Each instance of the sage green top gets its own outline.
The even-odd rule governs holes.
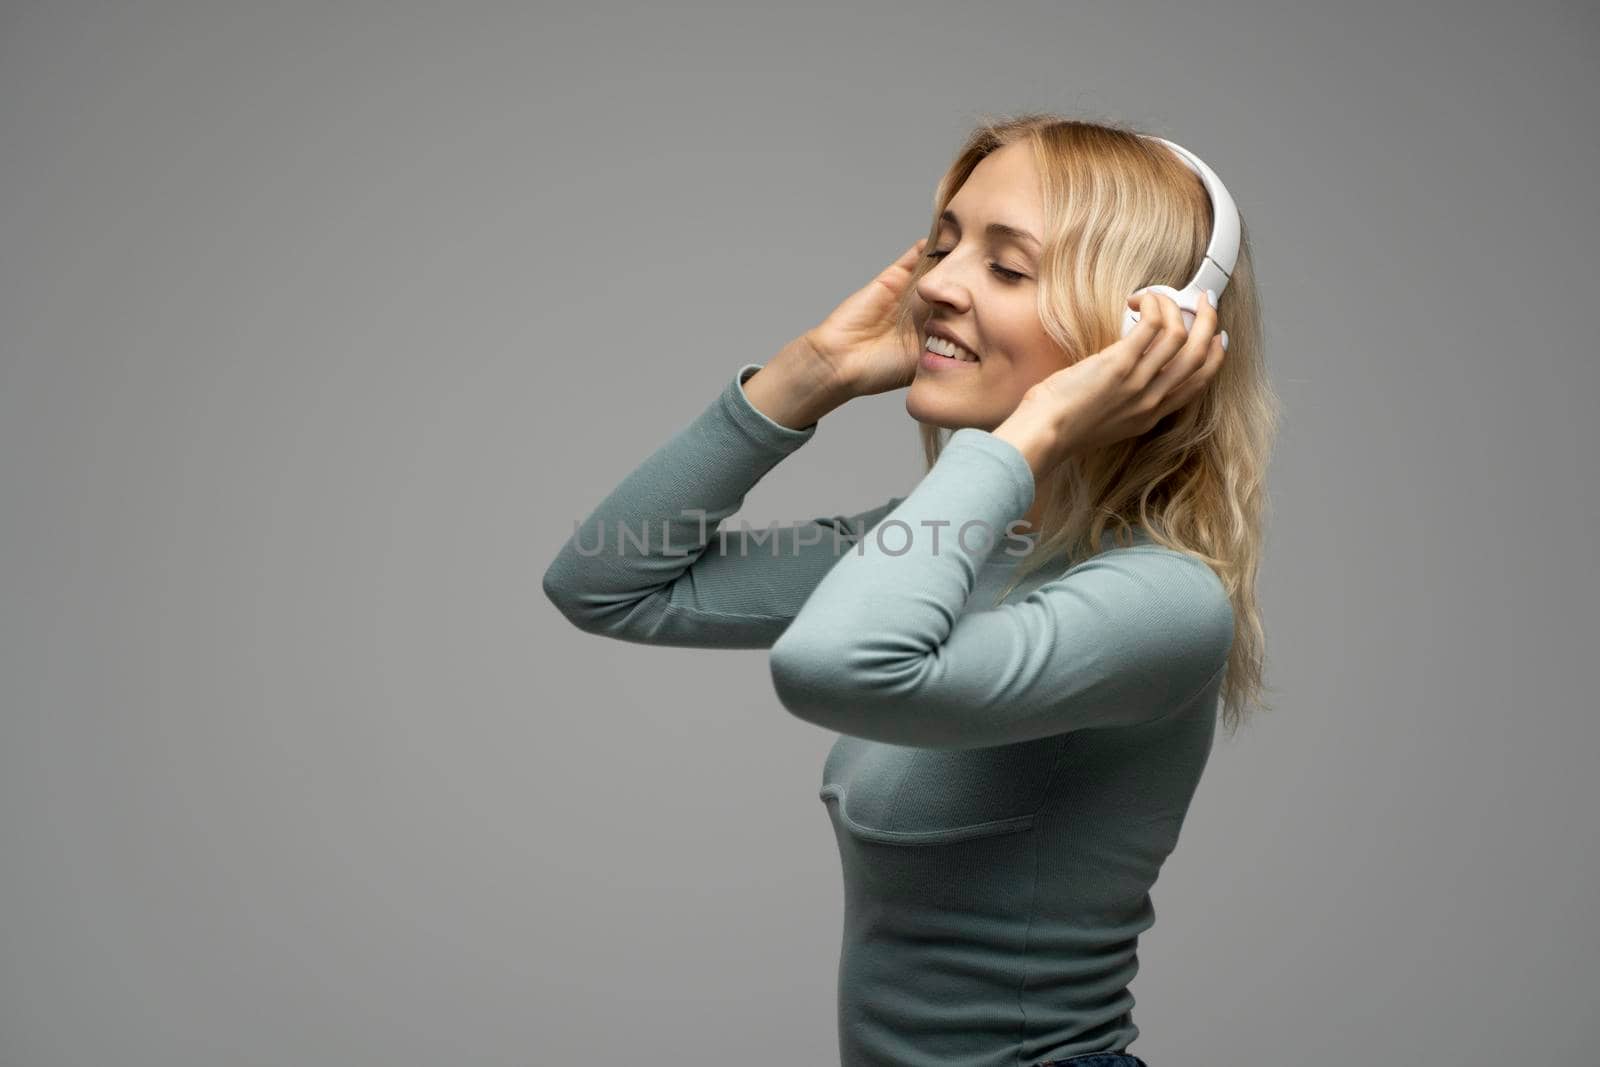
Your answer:
[[[1233,638],[1233,610],[1219,577],[1199,558],[1139,539],[1031,575],[998,606],[993,601],[1032,537],[1007,532],[1034,502],[1034,476],[1019,449],[983,429],[959,428],[911,492],[859,513],[823,517],[785,528],[720,528],[762,476],[812,438],[818,427],[786,428],[752,406],[741,385],[761,365],[746,363],[702,412],[626,476],[575,530],[544,574],[543,591],[566,618],[586,632],[627,641],[685,647],[767,649],[777,701],[794,716],[839,735],[823,766],[820,790],[844,868],[844,925],[838,974],[838,1035],[842,1067],[1016,1067],[1088,1052],[1125,1050],[1139,1033],[1132,1016],[1138,938],[1155,920],[1149,892],[1177,837],[1210,752],[1223,671]]]

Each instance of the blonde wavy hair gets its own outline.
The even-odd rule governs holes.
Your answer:
[[[1132,524],[1143,526],[1153,542],[1200,557],[1222,579],[1234,611],[1235,635],[1222,683],[1222,720],[1231,737],[1250,706],[1271,710],[1263,695],[1264,633],[1255,592],[1267,502],[1265,477],[1282,405],[1266,375],[1262,319],[1248,234],[1241,211],[1241,238],[1236,266],[1219,301],[1219,327],[1229,334],[1229,347],[1215,378],[1199,397],[1139,436],[1069,456],[1041,482],[1041,534],[996,603],[1028,574],[1064,557],[1076,563],[1098,553],[1108,530],[1115,545],[1131,545]],[[1137,288],[1160,284],[1183,287],[1200,266],[1213,224],[1209,197],[1200,179],[1169,148],[1124,125],[1031,112],[1008,118],[985,118],[968,138],[937,187],[926,248],[936,248],[940,215],[981,159],[1004,145],[1026,141],[1034,151],[1046,217],[1038,284],[1038,310],[1042,325],[1067,354],[1065,367],[1118,341],[1127,297]],[[933,467],[951,431],[925,423],[919,428],[927,467]],[[916,282],[936,261],[923,257],[901,302],[899,326],[910,331]]]

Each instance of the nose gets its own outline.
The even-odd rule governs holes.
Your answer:
[[[918,296],[929,305],[944,305],[956,312],[965,311],[970,303],[970,291],[959,281],[959,270],[953,257],[947,255],[938,261],[919,278],[915,288]]]

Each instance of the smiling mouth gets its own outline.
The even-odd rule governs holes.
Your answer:
[[[973,353],[956,344],[936,335],[929,334],[924,337],[923,353],[936,357],[948,359],[954,362],[973,363],[979,362],[978,357]]]

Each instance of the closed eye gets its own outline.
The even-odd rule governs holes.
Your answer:
[[[1002,267],[997,263],[990,262],[991,270],[1003,279],[1009,282],[1015,282],[1025,279],[1028,275]],[[932,251],[925,254],[926,258],[934,261],[950,253],[947,251]]]

